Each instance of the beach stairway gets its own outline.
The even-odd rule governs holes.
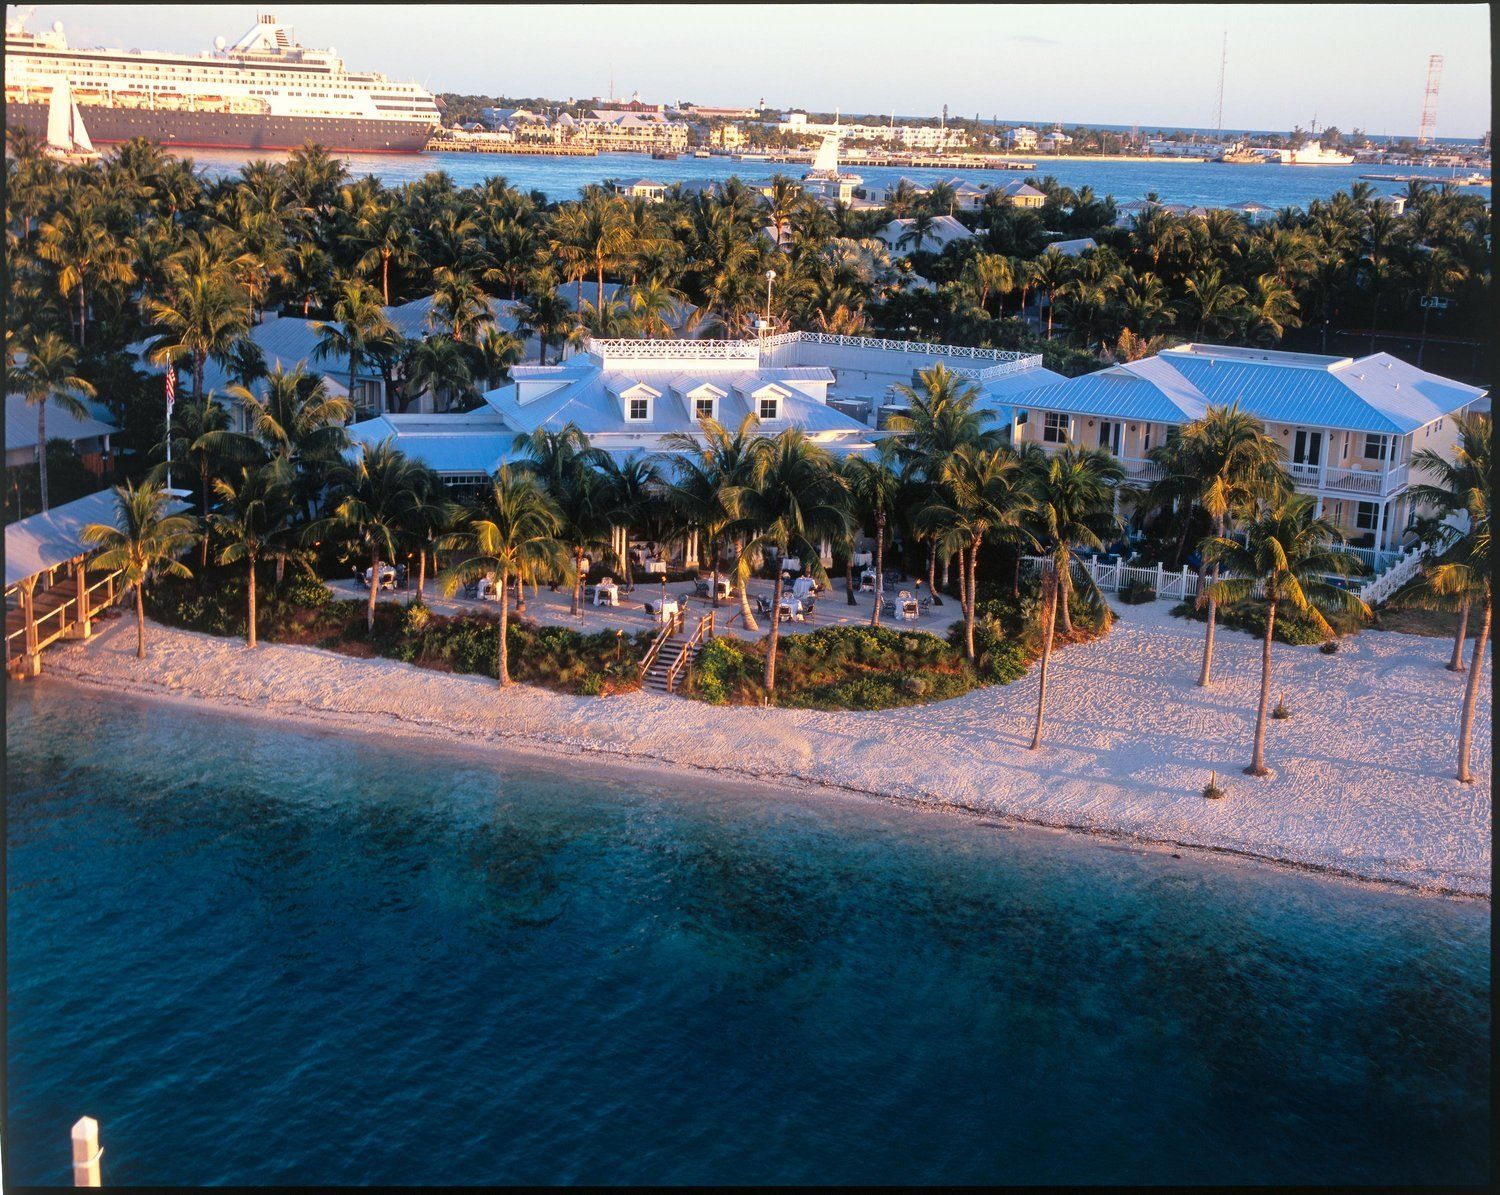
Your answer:
[[[667,693],[673,693],[691,669],[703,647],[714,635],[716,619],[715,612],[711,611],[699,619],[694,629],[688,630],[685,620],[680,614],[664,627],[641,662],[639,675],[643,689]]]

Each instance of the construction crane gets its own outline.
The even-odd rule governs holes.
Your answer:
[[[1431,54],[1428,60],[1428,72],[1423,106],[1417,142],[1418,146],[1424,146],[1435,140],[1435,132],[1439,89],[1443,63],[1443,56],[1439,54]]]

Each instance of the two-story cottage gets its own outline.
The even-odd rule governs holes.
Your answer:
[[[1340,526],[1378,569],[1396,552],[1416,510],[1410,487],[1425,480],[1411,469],[1412,454],[1426,448],[1450,456],[1456,436],[1454,418],[1485,400],[1485,390],[1425,372],[1384,352],[1357,359],[1188,343],[1143,360],[1115,366],[1018,395],[1011,417],[1012,442],[1055,450],[1067,444],[1103,448],[1120,458],[1131,486],[1146,486],[1162,475],[1147,453],[1165,441],[1168,430],[1201,416],[1210,405],[1236,405],[1263,421],[1267,433],[1283,450],[1298,489],[1316,497],[1318,510]]]

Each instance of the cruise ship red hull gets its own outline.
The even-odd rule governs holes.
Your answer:
[[[80,108],[91,141],[101,144],[124,142],[138,136],[159,142],[166,148],[290,151],[312,140],[332,152],[389,153],[416,153],[425,148],[432,129],[421,124],[348,118],[288,117],[252,114],[94,106]],[[40,138],[46,135],[47,105],[6,103],[7,128],[23,128]]]

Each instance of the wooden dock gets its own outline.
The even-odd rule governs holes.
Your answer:
[[[40,675],[42,650],[62,639],[91,639],[95,631],[94,621],[124,594],[117,584],[121,573],[114,571],[90,581],[82,558],[44,571],[6,589],[6,672],[16,680]]]
[[[553,144],[543,144],[507,141],[474,135],[461,140],[450,137],[433,137],[426,146],[428,152],[463,152],[541,156],[598,157],[598,150],[593,147]]]

